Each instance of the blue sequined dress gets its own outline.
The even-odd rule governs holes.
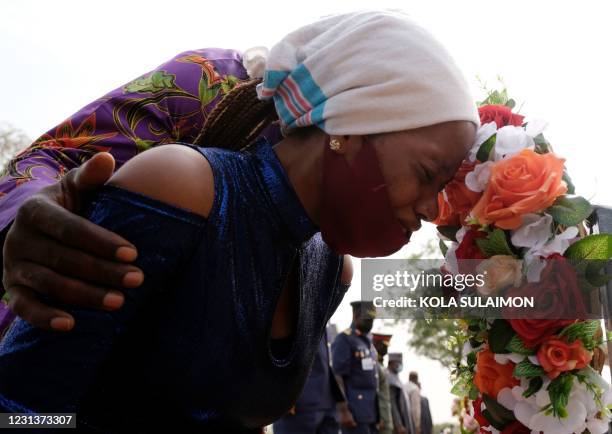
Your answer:
[[[89,204],[85,215],[92,221],[115,232],[134,243],[140,252],[136,263],[147,276],[141,287],[124,291],[127,300],[119,311],[109,312],[56,305],[71,312],[77,321],[73,331],[66,333],[38,330],[22,320],[15,321],[0,345],[0,412],[76,412],[79,432],[179,432],[244,432],[268,424],[284,414],[299,396],[327,323],[347,289],[340,281],[342,258],[326,245],[305,212],[269,142],[262,138],[243,153],[193,146],[209,161],[213,171],[215,194],[211,212],[207,218],[133,192],[107,184]],[[276,302],[295,258],[298,264],[299,310],[296,331],[282,353],[275,352],[269,333]]]

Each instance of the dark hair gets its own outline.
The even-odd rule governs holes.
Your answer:
[[[254,79],[239,83],[222,98],[208,116],[201,131],[195,140],[196,145],[206,147],[215,147],[233,150],[240,150],[249,145],[265,128],[278,119],[273,100],[260,100],[257,96],[256,87],[262,80]]]

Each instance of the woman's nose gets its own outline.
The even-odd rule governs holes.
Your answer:
[[[429,195],[418,203],[418,205],[415,209],[418,215],[418,217],[429,222],[434,221],[438,216],[439,210],[438,205],[437,194],[435,195]]]

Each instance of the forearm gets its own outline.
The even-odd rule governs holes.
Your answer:
[[[146,275],[144,283],[138,288],[124,289],[125,301],[120,310],[108,311],[74,308],[56,302],[43,296],[45,302],[68,311],[75,319],[75,328],[66,334],[36,328],[20,319],[11,327],[0,348],[0,407],[4,399],[15,402],[37,411],[65,411],[77,405],[82,396],[87,393],[102,364],[110,355],[116,341],[147,308],[151,299],[162,293],[164,284],[199,241],[200,225],[195,223],[195,218],[183,210],[149,200],[142,199],[137,195],[120,189],[105,187],[86,208],[85,217],[98,225],[117,232],[133,243],[141,253],[136,262]],[[172,237],[162,239],[150,235],[154,233],[172,233]],[[158,207],[159,211],[150,208]]]
[[[346,392],[344,378],[340,375],[335,375],[336,382],[340,391],[345,398],[343,401],[339,401],[337,402],[337,406],[340,411],[347,410],[348,410],[348,404],[346,398]]]
[[[66,173],[72,169],[80,166],[96,153],[88,150],[72,149],[55,147],[49,148],[42,147],[35,143],[9,162],[6,170],[0,178],[0,230],[6,228],[14,219],[18,210],[25,200],[38,192],[43,188],[56,183],[61,180]]]

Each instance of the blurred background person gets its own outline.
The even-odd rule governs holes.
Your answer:
[[[389,387],[387,376],[384,366],[384,358],[387,354],[392,334],[372,333],[372,341],[377,353],[377,370],[379,383],[378,384],[378,399],[379,421],[378,428],[379,434],[393,434],[393,425],[391,411],[391,405]]]
[[[371,341],[370,334],[376,314],[373,303],[368,301],[355,301],[351,303],[353,310],[353,319],[350,327],[337,336],[332,346],[333,368],[339,383],[347,399],[346,404],[340,406],[339,416],[343,434],[377,434],[378,413],[377,402],[378,378],[376,367],[376,352]]]
[[[399,374],[403,368],[403,357],[402,353],[390,353],[389,357],[387,373],[392,407],[392,414],[394,429],[394,433],[399,434],[415,434],[416,430],[412,417],[411,406],[404,391],[404,386],[399,378]]]
[[[410,405],[411,409],[411,414],[413,422],[415,426],[415,434],[421,434],[421,402],[420,387],[418,379],[418,373],[412,370],[409,375],[409,382],[406,384],[404,389]]]
[[[318,351],[315,357],[309,377],[300,396],[291,411],[273,424],[274,434],[338,434],[340,428],[336,408],[337,404],[345,401],[332,370],[332,361],[330,355],[330,345],[329,341],[330,331],[328,326],[326,332],[321,340]]]
[[[429,406],[428,398],[421,396],[421,430],[422,434],[432,434],[433,428],[433,423]]]

